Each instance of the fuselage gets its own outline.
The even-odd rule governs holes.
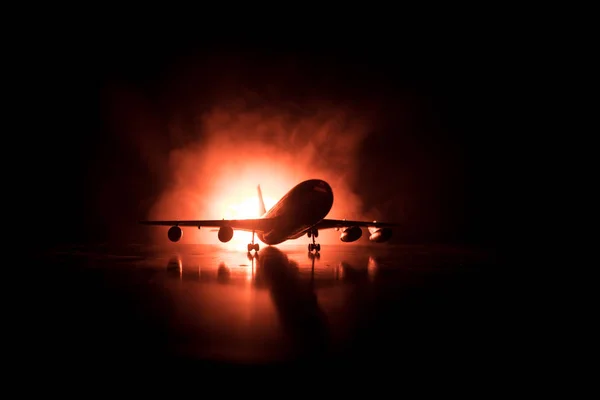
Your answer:
[[[324,219],[331,210],[333,203],[333,193],[329,184],[322,180],[315,179],[305,181],[297,185],[288,192],[269,210],[261,217],[266,218],[274,218],[276,221],[272,231],[257,233],[258,238],[264,243],[270,245],[274,245],[279,244],[287,240],[298,238],[308,229]]]

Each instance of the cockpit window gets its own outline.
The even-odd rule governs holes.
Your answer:
[[[315,185],[313,189],[316,191],[320,191],[324,193],[327,193],[327,190],[325,188],[323,183],[318,183],[320,184]]]

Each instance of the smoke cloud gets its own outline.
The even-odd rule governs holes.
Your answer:
[[[148,219],[197,219],[252,218],[258,215],[258,207],[256,186],[261,185],[267,209],[290,189],[305,179],[320,178],[329,182],[334,192],[334,204],[328,218],[373,219],[373,216],[360,215],[362,206],[359,194],[350,189],[356,184],[358,166],[356,159],[362,143],[369,131],[368,121],[350,108],[330,103],[316,102],[300,107],[296,104],[278,105],[257,105],[240,98],[216,107],[193,119],[193,123],[172,120],[169,125],[169,136],[184,135],[193,139],[171,150],[168,159],[168,184],[162,188],[148,215]],[[182,239],[182,243],[219,243],[216,233],[204,228],[200,230],[186,228]],[[339,242],[339,233],[332,231],[320,235],[320,243]],[[153,229],[153,239],[159,243],[166,243],[166,229]],[[234,239],[239,238],[243,232],[235,232]],[[250,234],[242,239],[244,247]]]
[[[183,56],[149,68],[125,70],[109,75],[101,86],[102,113],[97,140],[90,139],[80,153],[85,155],[87,168],[83,182],[86,232],[91,239],[125,242],[153,240],[162,245],[168,242],[165,227],[148,227],[136,223],[141,219],[194,219],[255,218],[258,213],[256,186],[261,185],[267,208],[303,179],[320,178],[329,182],[334,190],[334,205],[328,217],[398,222],[402,224],[391,240],[431,240],[465,234],[470,226],[481,227],[483,219],[477,217],[485,200],[479,188],[488,180],[483,171],[467,171],[482,156],[473,148],[465,147],[469,138],[462,131],[461,120],[450,116],[450,111],[464,113],[468,108],[459,103],[448,110],[448,101],[455,103],[455,92],[411,81],[414,75],[406,76],[407,82],[387,79],[402,73],[363,67],[350,59],[327,57],[303,57],[276,54],[232,53],[217,50],[209,54]],[[184,230],[183,243],[219,243],[216,232],[188,228]],[[322,231],[319,238],[322,243],[339,242],[339,231]],[[244,236],[242,232],[235,232],[232,242]],[[247,242],[245,238],[235,246],[244,249]],[[364,234],[359,242],[369,243]]]

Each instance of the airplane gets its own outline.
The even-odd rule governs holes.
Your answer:
[[[257,187],[260,218],[252,219],[190,220],[154,220],[138,221],[141,225],[170,226],[167,234],[169,241],[178,242],[183,234],[181,227],[207,227],[218,228],[218,239],[224,243],[229,242],[232,238],[235,230],[247,231],[252,232],[252,242],[247,245],[248,253],[253,250],[258,253],[260,246],[255,241],[255,235],[264,243],[268,245],[275,245],[307,235],[312,241],[308,246],[308,251],[318,253],[322,247],[316,241],[320,230],[329,229],[341,230],[340,238],[341,242],[354,242],[362,236],[362,228],[367,228],[370,234],[369,241],[380,243],[388,241],[392,235],[392,227],[399,225],[392,223],[330,219],[325,218],[331,210],[334,199],[332,188],[326,181],[319,179],[309,179],[298,184],[290,190],[271,208],[267,211],[265,207],[260,184]]]

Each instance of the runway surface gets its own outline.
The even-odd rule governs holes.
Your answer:
[[[32,316],[38,334],[37,343],[45,359],[76,363],[70,365],[98,365],[103,362],[122,363],[215,366],[292,366],[318,362],[365,366],[364,361],[397,365],[452,365],[458,361],[483,365],[492,364],[499,350],[498,334],[501,323],[497,308],[499,268],[493,254],[487,251],[450,246],[384,245],[323,245],[319,257],[310,256],[304,244],[261,248],[258,257],[249,256],[246,252],[225,250],[218,245],[169,245],[162,246],[75,246],[58,248],[45,254],[36,267],[43,275],[44,295]]]

